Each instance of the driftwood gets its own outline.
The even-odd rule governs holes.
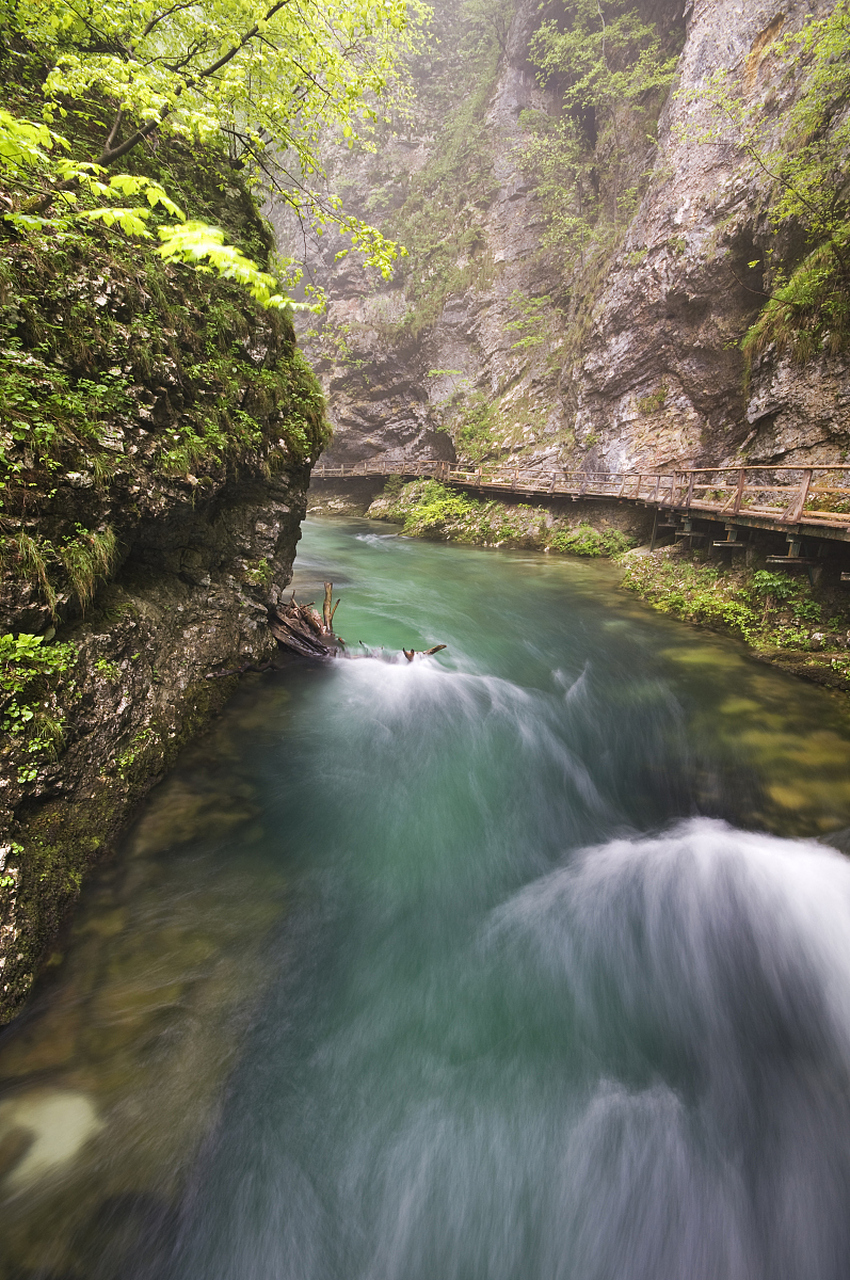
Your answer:
[[[269,627],[281,647],[302,657],[315,660],[327,660],[338,657],[349,657],[344,641],[333,632],[333,620],[340,601],[333,602],[333,584],[325,581],[322,614],[321,618],[312,603],[300,604],[296,602],[294,592],[289,602],[283,608],[269,608]],[[446,648],[443,643],[424,651],[402,649],[405,658],[411,663],[417,656],[430,656]]]
[[[338,656],[345,647],[344,641],[331,630],[334,610],[331,606],[333,583],[324,583],[325,593],[323,608],[323,616],[319,616],[312,603],[300,604],[296,602],[294,592],[286,607],[269,609],[269,626],[279,645],[305,658],[328,659]]]
[[[440,644],[423,651],[408,650],[403,648],[402,652],[407,661],[412,662],[416,656],[430,656],[445,649],[447,646],[444,644]]]

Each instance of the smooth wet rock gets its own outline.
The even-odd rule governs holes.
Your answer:
[[[36,1184],[72,1162],[86,1143],[104,1128],[92,1102],[85,1094],[67,1091],[45,1091],[35,1090],[0,1102],[0,1139],[23,1131],[31,1136],[31,1140],[22,1156],[6,1175],[3,1181],[6,1192],[19,1193]]]

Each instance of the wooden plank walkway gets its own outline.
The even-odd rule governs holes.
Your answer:
[[[465,464],[429,459],[396,461],[376,459],[350,468],[315,466],[312,473],[317,479],[342,479],[375,475],[432,478],[463,488],[522,497],[543,496],[616,500],[713,519],[734,520],[739,524],[785,530],[803,525],[819,536],[850,542],[850,464],[811,467],[761,466],[684,469],[651,473],[620,473],[567,470],[544,472],[515,465],[472,468]]]

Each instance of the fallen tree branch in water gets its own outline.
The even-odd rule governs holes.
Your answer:
[[[268,622],[270,630],[281,647],[302,657],[314,660],[327,660],[340,657],[353,657],[346,650],[345,642],[333,632],[333,619],[340,602],[333,603],[333,584],[325,581],[322,614],[321,618],[311,602],[303,604],[296,603],[294,591],[289,602],[283,608],[270,606]],[[430,656],[446,648],[446,644],[440,644],[423,651],[401,649],[404,656],[409,663],[419,656]]]
[[[303,657],[314,659],[328,659],[338,656],[345,647],[344,641],[333,633],[331,624],[335,609],[331,608],[333,584],[326,581],[324,589],[323,617],[319,616],[312,603],[297,604],[294,593],[285,608],[269,608],[269,627],[279,645]]]
[[[403,648],[402,652],[408,662],[412,662],[416,656],[430,656],[445,649],[447,646],[444,644],[439,644],[423,651],[408,650]]]

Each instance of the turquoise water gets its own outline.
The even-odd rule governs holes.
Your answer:
[[[850,725],[830,696],[751,662],[741,649],[655,616],[618,592],[606,566],[413,542],[372,524],[311,521],[296,564],[299,598],[319,598],[322,578],[332,577],[342,601],[335,622],[358,660],[248,679],[228,712],[153,797],[122,852],[89,886],[64,953],[22,1021],[0,1038],[0,1275],[45,1280],[550,1280],[838,1280],[850,1256],[850,865],[818,836],[843,847],[850,824]],[[396,651],[439,643],[446,652],[408,665]]]

